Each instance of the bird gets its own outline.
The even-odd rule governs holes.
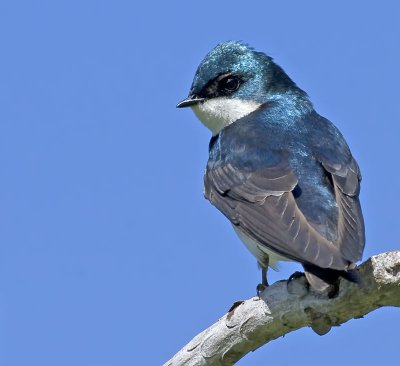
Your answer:
[[[262,271],[262,281],[258,288],[262,290],[269,286],[267,275],[268,266],[275,269],[278,261],[293,261],[302,264],[309,287],[318,292],[323,292],[337,284],[340,277],[357,283],[356,262],[361,259],[365,244],[365,227],[359,199],[361,176],[360,169],[340,131],[332,122],[317,113],[306,92],[301,89],[271,57],[240,41],[226,41],[215,46],[205,57],[198,67],[187,98],[177,104],[177,108],[190,107],[196,116],[212,133],[209,145],[209,157],[204,175],[204,195],[231,223],[237,235],[256,259]]]

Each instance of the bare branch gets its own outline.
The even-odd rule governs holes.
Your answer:
[[[341,279],[338,295],[331,299],[324,295],[316,293],[309,289],[303,277],[291,281],[289,287],[286,281],[280,281],[269,287],[261,294],[261,300],[257,297],[241,302],[235,303],[229,312],[210,327],[198,335],[163,366],[223,366],[232,365],[249,352],[254,350],[270,341],[302,327],[309,326],[317,333],[321,335],[326,334],[332,327],[342,324],[353,318],[359,318],[376,309],[385,306],[400,306],[400,251],[385,253],[372,257],[357,268],[362,283],[356,284]]]

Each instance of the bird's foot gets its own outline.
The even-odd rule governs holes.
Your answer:
[[[290,294],[294,295],[303,296],[307,294],[309,290],[309,284],[304,273],[297,271],[291,275],[287,281],[287,289]]]
[[[305,274],[303,272],[297,271],[295,272],[291,275],[290,276],[288,280],[288,282],[293,281],[291,280],[297,279],[303,277],[305,277]]]
[[[261,284],[258,284],[256,288],[257,294],[257,295],[260,299],[260,294],[268,287],[269,287],[268,283],[264,284],[260,283]]]
[[[257,293],[257,295],[260,299],[260,293],[262,292],[269,286],[267,278],[267,272],[269,260],[268,256],[266,260],[262,265],[259,261],[259,266],[261,267],[262,277],[262,281],[261,283],[257,285],[256,289]]]

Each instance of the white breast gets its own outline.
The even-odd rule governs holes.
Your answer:
[[[237,120],[256,110],[261,104],[258,102],[247,100],[223,97],[217,97],[205,101],[205,102],[194,105],[192,109],[196,115],[204,125],[212,131],[213,135],[217,134],[225,127]]]
[[[290,261],[290,259],[283,257],[267,248],[267,247],[259,243],[255,240],[251,238],[237,227],[233,226],[234,230],[250,252],[256,257],[261,266],[265,266],[266,261],[268,256],[269,260],[269,266],[275,270],[277,270],[278,266],[277,261]]]

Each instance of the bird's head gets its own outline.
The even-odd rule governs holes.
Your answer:
[[[272,58],[261,52],[257,52],[245,44],[233,41],[229,41],[218,45],[206,55],[197,70],[188,97],[177,105],[178,108],[191,107],[198,118],[211,130],[214,135],[219,133],[219,131],[236,120],[252,112],[268,101],[275,92],[283,92],[294,84],[281,68],[273,62]]]

